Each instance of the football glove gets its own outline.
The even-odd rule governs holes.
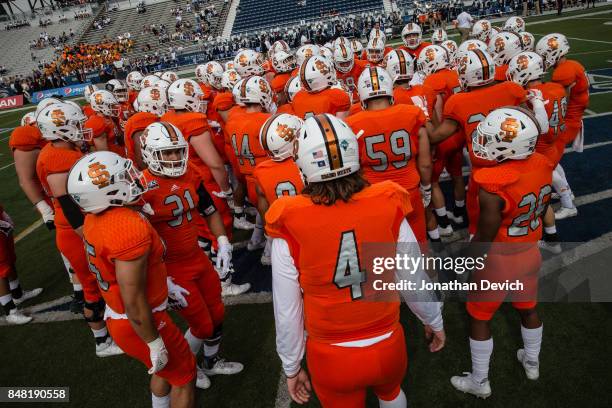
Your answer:
[[[212,194],[219,198],[226,199],[229,207],[233,210],[234,206],[233,190],[231,186],[230,187],[227,191],[223,191],[219,192],[213,191]]]
[[[55,229],[54,220],[54,210],[45,200],[41,200],[35,205],[42,217],[43,221],[48,229],[51,230]]]
[[[412,96],[411,99],[413,104],[418,107],[422,110],[427,120],[429,117],[427,102],[425,98],[421,96]]]
[[[226,277],[230,270],[232,263],[232,252],[233,248],[231,244],[226,236],[223,235],[218,237],[217,236],[218,250],[216,261],[216,268],[222,280]]]
[[[410,86],[422,85],[423,84],[425,79],[425,75],[424,72],[420,71],[416,71],[418,72],[415,72],[412,78],[409,83]]]
[[[188,303],[184,295],[190,295],[190,292],[179,285],[174,283],[172,277],[167,277],[168,297],[172,300],[178,303],[182,308],[187,307]]]
[[[420,190],[424,207],[427,208],[429,205],[431,201],[432,193],[432,188],[431,184],[426,186],[420,184]]]
[[[148,372],[149,374],[153,374],[160,371],[165,367],[168,362],[168,352],[163,341],[160,336],[151,342],[146,343],[150,350],[150,357],[152,365]]]

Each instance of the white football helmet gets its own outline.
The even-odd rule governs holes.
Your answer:
[[[354,53],[352,49],[348,43],[341,42],[334,48],[333,57],[334,65],[337,71],[344,73],[350,72],[354,65]]]
[[[455,41],[451,40],[447,40],[443,42],[439,45],[442,47],[446,50],[448,54],[448,58],[451,65],[454,64],[454,63],[458,49],[458,47]]]
[[[496,65],[500,66],[508,63],[510,59],[522,51],[522,43],[520,37],[516,34],[512,32],[502,32],[494,35],[489,43],[488,50],[489,54],[491,54]]]
[[[118,117],[120,112],[119,102],[114,95],[110,92],[106,90],[100,90],[93,92],[90,98],[91,108],[96,112],[104,116],[111,117]]]
[[[207,83],[211,86],[216,89],[221,89],[221,82],[224,70],[221,64],[216,61],[212,61],[206,64],[206,71]]]
[[[373,66],[367,66],[360,75],[357,83],[359,98],[363,108],[366,109],[368,100],[373,98],[384,97],[390,97],[393,104],[393,82],[392,78],[384,68]]]
[[[366,52],[367,60],[371,62],[378,63],[383,59],[384,55],[385,48],[385,44],[380,38],[374,37],[368,41],[366,48]]]
[[[466,52],[459,52],[457,58],[457,70],[461,87],[465,90],[469,87],[474,87],[483,86],[491,83],[494,81],[495,69],[495,65],[492,57],[485,51],[478,49]]]
[[[268,112],[272,109],[273,97],[271,88],[269,84],[263,77],[257,76],[252,76],[246,79],[242,79],[234,86],[234,98],[237,103],[241,105],[252,104],[259,104]]]
[[[134,166],[131,160],[124,158],[113,152],[107,151],[98,151],[84,156],[74,164],[68,175],[67,188],[68,193],[84,212],[96,214],[112,206],[123,206],[134,202],[139,199],[142,194],[147,191],[147,183],[141,172]]]
[[[445,30],[441,28],[438,28],[434,30],[432,34],[431,39],[432,44],[436,45],[437,44],[438,45],[447,40],[448,36]]]
[[[543,58],[534,52],[525,51],[515,56],[510,61],[506,75],[508,80],[515,82],[524,87],[528,82],[541,79],[545,74]]]
[[[336,48],[339,47],[340,44],[344,44],[346,48],[347,47],[348,47],[352,48],[351,43],[346,37],[340,36],[333,41],[332,46],[333,50],[335,51]]]
[[[509,18],[508,18],[505,23],[503,27],[503,31],[507,31],[517,33],[517,34],[521,32],[525,31],[525,22],[523,18],[517,16],[513,16]]]
[[[230,61],[226,61],[224,65],[224,70],[226,71],[232,69],[234,69],[234,64],[233,60],[228,60]]]
[[[139,93],[136,100],[136,104],[138,112],[148,112],[160,117],[167,111],[168,103],[166,92],[155,86],[142,89]]]
[[[199,85],[195,81],[188,79],[179,79],[171,84],[167,89],[168,103],[169,107],[174,109],[205,113],[207,108],[207,102]]]
[[[179,79],[179,77],[175,72],[171,71],[166,71],[161,75],[161,79],[171,83]]]
[[[467,51],[472,51],[478,49],[486,53],[488,53],[488,48],[487,44],[482,41],[473,39],[468,39],[459,45],[458,50],[458,52],[467,53]]]
[[[437,71],[448,67],[450,62],[448,56],[448,54],[444,48],[438,45],[430,45],[422,49],[417,60],[417,66],[419,71],[423,71],[427,75],[437,72]]]
[[[187,167],[189,145],[179,129],[170,123],[166,122],[156,122],[147,126],[140,136],[142,159],[152,173],[156,175],[171,177],[179,177],[185,174]],[[178,158],[174,159],[167,158],[164,154],[169,151],[176,151]]]
[[[333,56],[334,54],[330,47],[323,46],[321,47],[320,48],[320,55],[323,56],[331,61],[333,61]]]
[[[487,43],[491,37],[492,32],[492,26],[489,20],[483,19],[476,21],[472,27],[470,35],[472,38]]]
[[[298,48],[295,54],[297,65],[301,66],[306,59],[311,56],[320,55],[320,50],[318,46],[313,44],[305,44]]]
[[[535,50],[544,60],[546,68],[553,66],[559,61],[559,59],[567,55],[570,49],[569,43],[565,35],[557,33],[552,33],[541,38],[537,43]]]
[[[288,52],[284,50],[277,50],[273,55],[271,59],[272,66],[277,73],[287,73],[293,71],[297,66],[295,56]]]
[[[294,147],[294,159],[303,176],[308,183],[314,183],[336,179],[359,171],[360,167],[358,152],[359,148],[357,138],[350,127],[342,120],[330,114],[321,114],[315,116],[311,116],[306,119],[300,130],[299,135]]]
[[[360,56],[363,50],[363,45],[359,39],[353,38],[350,43],[354,53],[359,56]]]
[[[160,78],[155,75],[146,75],[142,80],[140,85],[141,89],[154,86],[160,79]]]
[[[273,161],[282,161],[293,156],[294,142],[303,124],[302,120],[296,116],[290,114],[282,113],[271,116],[264,124],[261,129],[259,135],[261,145]]]
[[[298,76],[295,76],[291,78],[287,82],[285,86],[285,92],[287,96],[289,102],[292,102],[296,94],[302,89],[301,86],[300,80]]]
[[[26,113],[22,118],[20,122],[20,126],[36,125],[36,113],[37,112],[33,111],[32,112]]]
[[[306,59],[300,67],[299,75],[301,83],[301,87],[308,92],[318,92],[330,87],[336,82],[336,74],[333,64],[326,58],[320,55],[316,55]]]
[[[410,80],[414,74],[414,59],[409,53],[402,49],[396,49],[386,55],[384,65],[394,83],[397,81],[403,81]]]
[[[86,86],[86,87],[83,94],[86,101],[86,102],[90,103],[90,100],[91,94],[100,89],[95,85],[93,84],[90,84]]]
[[[154,72],[153,75],[156,76],[161,79],[161,77],[163,73],[160,71],[156,72]]]
[[[284,51],[285,53],[290,54],[290,48],[288,44],[283,40],[276,40],[272,45],[268,51],[267,55],[270,60],[274,55],[275,54],[280,51]]]
[[[241,51],[235,56],[234,61],[234,68],[242,78],[247,78],[251,76],[259,75],[263,75],[265,71],[263,67],[264,62],[263,58],[260,53],[250,49],[246,49]]]
[[[171,84],[167,81],[162,79],[159,80],[152,86],[159,89],[165,92],[165,91],[170,85]]]
[[[72,105],[59,102],[48,105],[40,111],[36,118],[36,123],[44,139],[51,141],[57,140],[61,140],[69,142],[78,142],[86,139],[86,135],[84,129],[84,124],[87,118],[80,109]]]
[[[234,87],[235,85],[241,78],[235,69],[228,69],[223,73],[222,78],[221,84],[223,88],[231,91]]]
[[[59,104],[63,103],[63,101],[57,98],[52,97],[48,97],[43,99],[38,102],[35,113],[36,116],[45,108],[50,105],[55,104]]]
[[[127,75],[126,80],[127,85],[129,89],[137,91],[141,91],[141,83],[144,77],[139,71],[132,71]]]
[[[383,31],[381,29],[373,28],[372,28],[369,34],[368,39],[374,38],[378,38],[384,40],[382,41],[386,41],[385,35]]]
[[[195,72],[196,79],[201,83],[208,85],[207,80],[206,72],[206,68],[207,64],[201,64],[196,67]]]
[[[409,23],[402,29],[401,36],[403,41],[406,47],[411,49],[415,49],[421,44],[422,40],[422,29],[418,24],[414,23]]]
[[[504,107],[495,110],[488,114],[477,126],[477,131],[474,135],[472,141],[473,152],[476,158],[500,162],[507,160],[522,160],[528,158],[535,150],[537,139],[540,133],[539,127],[536,120],[531,112],[519,107]]]
[[[113,79],[106,82],[105,89],[110,92],[114,95],[118,102],[122,103],[128,101],[128,89],[127,85],[122,80]]]
[[[535,39],[534,35],[528,32],[520,32],[519,36],[521,40],[522,46],[523,51],[534,51],[535,47]]]

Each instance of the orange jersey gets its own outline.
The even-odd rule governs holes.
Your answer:
[[[445,104],[443,114],[444,119],[448,118],[457,122],[463,131],[466,140],[471,162],[473,166],[480,166],[492,164],[488,161],[476,158],[472,152],[472,136],[476,130],[477,125],[493,110],[504,106],[517,106],[526,101],[526,91],[519,85],[513,82],[508,81],[481,88],[476,88],[469,91],[452,95]]]
[[[127,120],[124,131],[124,141],[127,157],[133,161],[135,160],[134,149],[134,142],[133,137],[136,132],[142,131],[149,125],[153,123],[158,121],[158,117],[152,113],[146,112],[137,112]]]
[[[401,49],[407,52],[416,60],[419,56],[421,51],[426,47],[433,44],[429,42],[423,41],[417,48],[413,49],[410,48],[404,45],[399,46],[398,49]]]
[[[424,81],[423,85],[432,89],[436,95],[442,94],[444,102],[452,95],[461,91],[458,74],[455,70],[447,69],[443,69],[427,76]]]
[[[351,103],[349,95],[342,90],[328,88],[320,92],[314,93],[310,93],[305,90],[300,90],[295,96],[292,103],[296,116],[304,119],[307,113],[311,113],[315,115],[325,113],[329,113],[334,115],[340,112],[349,111]]]
[[[266,230],[269,237],[285,239],[299,275],[299,282],[303,292],[305,327],[310,339],[325,343],[335,343],[375,337],[392,331],[399,318],[399,299],[395,293],[384,301],[370,301],[376,294],[370,283],[373,278],[365,254],[364,243],[371,242],[397,243],[400,226],[406,215],[412,211],[408,193],[397,184],[388,181],[372,185],[353,195],[349,202],[338,201],[330,206],[314,204],[307,195],[284,197],[274,202],[266,214]],[[395,249],[392,244],[388,249],[388,256],[395,257]]]
[[[525,160],[510,160],[494,166],[481,168],[474,171],[474,178],[481,188],[502,198],[504,202],[504,207],[502,211],[503,221],[493,242],[523,243],[530,242],[536,243],[542,236],[542,222],[540,218],[543,214],[544,208],[548,204],[552,190],[552,172],[554,165],[544,156],[536,152]]]
[[[55,147],[52,143],[48,143],[41,151],[37,159],[36,170],[38,177],[45,191],[49,197],[53,197],[46,177],[52,174],[68,173],[74,163],[80,159],[83,155],[76,147],[74,149],[66,148],[61,148]],[[57,199],[52,198],[55,212],[55,218],[54,223],[57,228],[73,229],[64,215],[61,207]]]
[[[577,61],[567,59],[557,64],[552,74],[552,81],[560,84],[565,88],[571,87],[569,94],[570,94],[567,111],[566,122],[571,125],[579,126],[583,116],[584,110],[588,107],[589,101],[589,82],[584,67]]]
[[[428,112],[429,116],[432,117],[435,105],[436,99],[436,94],[434,90],[430,87],[426,85],[416,85],[409,88],[398,87],[394,88],[394,104],[403,104],[414,105],[412,98],[419,96],[424,98],[427,104]]]
[[[231,115],[226,125],[226,129],[231,141],[232,148],[238,162],[241,174],[246,175],[252,175],[256,165],[268,159],[268,157],[259,140],[259,133],[261,128],[265,122],[271,115],[271,113],[257,112],[255,113],[244,113],[235,115]]]
[[[495,65],[495,72],[494,77],[495,81],[497,81],[502,82],[507,80],[506,75],[508,68],[508,64],[506,64],[499,66]]]
[[[264,161],[258,164],[255,169],[253,174],[260,189],[264,194],[269,204],[270,205],[279,198],[285,196],[294,196],[300,193],[304,186],[303,180],[298,168],[294,161],[289,158],[280,162],[269,160]]]
[[[344,73],[336,69],[336,74],[337,80],[344,84],[348,90],[352,93],[354,102],[359,100],[357,86],[359,77],[365,68],[369,64],[365,61],[356,59],[351,70],[345,73]]]
[[[542,91],[543,99],[548,101],[545,107],[549,121],[549,130],[547,134],[539,136],[536,145],[536,151],[543,153],[551,147],[559,134],[565,130],[565,116],[567,109],[567,103],[565,89],[560,84],[552,82],[547,82],[533,87]]]
[[[96,114],[96,113],[92,108],[90,104],[87,104],[82,106],[82,110],[83,112],[88,118]]]
[[[128,103],[131,107],[135,106],[133,105],[136,100],[139,93],[139,91],[133,90],[129,90],[128,93]]]
[[[12,131],[9,140],[9,146],[12,151],[18,150],[23,151],[30,151],[43,148],[48,142],[43,138],[39,129],[36,126],[28,125],[17,127]]]
[[[221,112],[230,110],[234,105],[234,101],[232,93],[229,91],[225,91],[217,94],[214,99],[212,103],[212,108],[217,112]]]
[[[420,128],[424,126],[426,121],[425,115],[419,107],[402,104],[398,104],[383,110],[369,111],[363,111],[348,117],[346,122],[356,134],[360,131],[365,131],[358,139],[359,147],[359,156],[364,177],[371,183],[375,183],[387,180],[394,181],[408,190],[418,187],[420,179],[416,164],[416,158],[418,154],[418,135]]]
[[[124,148],[119,143],[122,138],[122,132],[119,127],[112,118],[108,118],[97,113],[88,118],[84,126],[86,128],[91,129],[92,133],[94,139],[104,136],[105,134],[109,150],[125,157]]]
[[[277,73],[274,77],[271,82],[271,87],[274,92],[278,94],[279,93],[283,92],[286,84],[289,80],[291,78],[291,74],[289,73]]]
[[[206,115],[199,112],[177,112],[172,110],[165,113],[160,119],[160,121],[168,122],[179,128],[185,139],[190,142],[191,137],[197,136],[210,131]],[[189,160],[199,167],[204,166],[204,164],[190,143],[189,152]]]
[[[295,115],[295,113],[291,104],[292,103],[287,103],[278,107],[276,112],[277,114],[284,113]]]
[[[194,257],[200,250],[197,240],[198,236],[197,220],[200,216],[197,209],[198,198],[197,189],[202,182],[199,173],[190,165],[183,176],[175,178],[153,175],[149,170],[145,170],[144,175],[148,182],[149,190],[143,195],[143,199],[150,204],[154,212],[149,218],[154,227],[166,244],[167,248],[165,261],[168,263],[185,262]]]
[[[128,207],[112,207],[98,214],[88,214],[85,218],[83,230],[83,235],[90,271],[95,274],[103,297],[108,307],[117,313],[124,314],[125,309],[115,271],[115,260],[131,261],[147,254],[146,298],[149,305],[154,308],[164,303],[167,299],[166,270],[163,260],[165,246],[155,230],[143,214]]]

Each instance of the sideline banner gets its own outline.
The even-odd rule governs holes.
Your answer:
[[[6,109],[18,107],[22,106],[23,104],[24,98],[23,100],[23,95],[13,95],[15,96],[10,96],[2,98],[0,98],[0,109]]]
[[[31,99],[31,103],[37,103],[44,98],[51,97],[55,95],[59,95],[64,97],[68,97],[82,95],[86,87],[92,83],[87,81],[86,83],[70,85],[65,87],[39,91],[33,93]]]

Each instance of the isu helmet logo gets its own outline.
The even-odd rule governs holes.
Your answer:
[[[186,96],[193,96],[195,92],[195,90],[193,85],[191,82],[187,81],[187,83],[186,81],[183,88]]]
[[[428,48],[426,51],[426,55],[425,55],[428,62],[431,62],[435,60],[436,54],[435,50],[432,48]]]
[[[102,104],[103,102],[103,94],[99,93],[98,92],[95,96],[95,103],[98,104]]]
[[[464,56],[460,58],[458,62],[458,73],[463,74],[465,74],[467,70],[468,61],[468,57],[466,56]]]
[[[501,129],[500,136],[501,134],[503,142],[510,142],[517,137],[519,129],[519,123],[517,119],[512,117],[508,117],[502,123],[500,127]]]
[[[313,56],[313,52],[311,48],[308,48],[304,50],[304,57],[308,58],[309,57]]]
[[[529,63],[529,58],[525,55],[520,55],[517,59],[517,64],[520,71],[528,69]]]
[[[284,140],[288,142],[292,141],[295,137],[295,129],[292,128],[285,124],[279,123],[276,129],[276,133]]]
[[[467,47],[468,51],[470,51],[474,50],[478,48],[476,44],[472,42],[473,43],[469,43]]]
[[[558,41],[556,37],[550,37],[547,41],[547,43],[548,47],[552,50],[557,50],[559,46]]]
[[[526,47],[530,47],[532,43],[532,38],[528,35],[524,34],[520,37],[522,37],[522,41],[524,46]]]
[[[150,92],[151,99],[155,101],[159,101],[161,96],[160,91],[158,88],[152,88]]]
[[[246,67],[248,62],[248,60],[247,56],[243,53],[239,56],[238,60],[239,64],[244,67]]]
[[[100,162],[96,162],[89,165],[88,175],[91,179],[92,183],[100,189],[109,185],[110,185],[110,173],[106,170],[106,166],[99,163]]]
[[[329,67],[324,62],[320,60],[316,60],[315,62],[315,66],[316,68],[321,74],[326,75],[330,73]]]
[[[262,80],[260,80],[259,83],[259,89],[262,93],[266,94],[270,93],[270,91],[266,82]]]
[[[66,119],[65,114],[62,109],[56,109],[52,111],[51,111],[50,115],[53,123],[57,126],[61,126],[65,123]]]
[[[497,37],[494,42],[495,50],[496,53],[499,53],[505,49],[505,43],[502,37]]]
[[[481,24],[483,30],[488,31],[490,30],[490,26],[488,21],[482,21]]]

